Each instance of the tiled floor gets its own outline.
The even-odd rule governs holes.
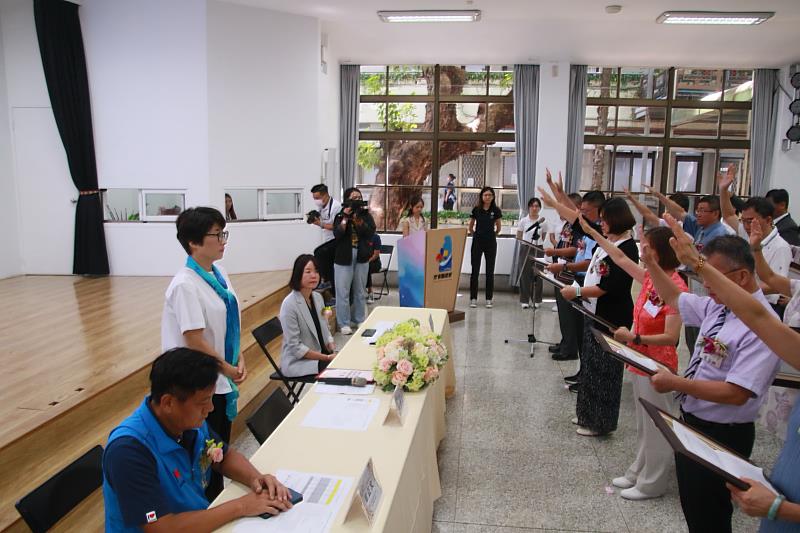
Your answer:
[[[522,311],[512,293],[497,293],[494,309],[467,309],[468,296],[460,295],[458,307],[467,311],[465,321],[453,324],[458,392],[447,404],[447,435],[438,452],[443,494],[435,506],[433,531],[444,533],[519,533],[530,531],[686,532],[674,478],[665,497],[642,502],[624,501],[610,486],[610,479],[623,474],[633,457],[636,439],[630,383],[625,379],[619,429],[608,438],[579,437],[569,419],[574,415],[575,395],[564,389],[562,377],[574,373],[576,362],[554,363],[544,345],[536,345],[534,358],[530,359],[528,345],[503,343],[507,337],[526,337],[531,327],[532,311]],[[759,464],[770,466],[776,457],[782,442],[761,429],[758,433],[752,460]],[[555,341],[559,339],[557,316],[550,309],[552,304],[544,304],[537,312],[535,333],[540,340]],[[757,522],[736,512],[734,530],[740,532],[757,531]],[[249,455],[256,447],[249,433],[234,444]],[[382,303],[397,305],[396,292]],[[683,347],[680,360],[684,365],[688,356]]]

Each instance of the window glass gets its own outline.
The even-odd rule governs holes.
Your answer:
[[[360,95],[386,95],[386,66],[360,66]]]
[[[726,101],[746,101],[748,102],[752,100],[753,84],[753,70],[725,70],[725,80],[723,98]]]
[[[434,75],[434,66],[408,65],[390,65],[388,70],[389,72],[388,95],[429,95],[429,81]]]
[[[383,103],[362,103],[359,104],[359,131],[385,131],[386,115],[386,110],[387,104]]]
[[[431,141],[418,141],[405,140],[401,141],[387,141],[386,145],[388,153],[388,174],[386,184],[391,185],[414,185],[418,186],[431,184],[431,166],[433,145]]]
[[[185,202],[185,194],[182,192],[163,192],[143,191],[145,219],[156,220],[163,217],[176,218],[184,210]]]
[[[489,69],[489,95],[508,95],[512,92],[513,86],[513,66],[509,65],[491,65]]]
[[[584,134],[589,135],[613,135],[615,124],[617,108],[614,106],[604,106],[588,105],[586,109]]]
[[[618,69],[609,67],[588,67],[587,72],[587,97],[606,97],[617,98],[617,85]]]
[[[666,109],[661,107],[620,106],[616,108],[617,114],[617,123],[615,129],[611,120],[608,128],[609,134],[613,134],[627,136],[639,136],[660,137],[664,137],[664,124]]]
[[[385,168],[385,160],[384,143],[379,141],[359,141],[357,149],[357,166],[355,183],[358,185],[371,185],[384,182],[384,177],[380,174]]]
[[[388,122],[388,131],[394,131],[411,132],[418,131],[427,132],[431,130],[432,124],[432,109],[428,111],[433,105],[429,103],[397,103],[393,102],[385,104],[377,104],[380,106],[385,106]],[[426,120],[427,116],[431,116],[429,120]]]
[[[140,206],[139,202],[140,194],[139,189],[108,189],[103,193],[104,211],[104,220],[114,222],[139,221],[140,217]]]
[[[441,77],[440,94],[445,95],[487,95],[487,73],[485,65],[449,65],[440,67]]]
[[[224,215],[228,221],[259,220],[258,199],[258,189],[229,189],[225,191],[225,208]]]
[[[722,82],[723,70],[718,70],[687,68],[678,68],[675,72],[675,91],[676,99],[680,99],[710,101],[719,101],[722,90]]]
[[[446,132],[470,132],[477,133],[486,131],[486,118],[485,114],[486,104],[476,103],[444,103],[440,104],[440,109],[439,126],[441,131]]]
[[[661,68],[639,67],[622,67],[620,75],[620,98],[648,98],[664,99],[667,97],[665,86],[667,75],[667,69]]]
[[[673,108],[671,123],[672,121],[671,135],[674,137],[717,138],[718,132],[719,110],[713,109],[685,108]]]

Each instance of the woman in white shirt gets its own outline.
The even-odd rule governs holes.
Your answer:
[[[523,309],[528,309],[533,295],[534,307],[538,308],[542,300],[542,278],[534,276],[532,268],[534,257],[543,257],[543,253],[538,251],[532,251],[528,253],[527,247],[521,245],[518,254],[521,275],[519,280],[520,290],[520,304]],[[545,218],[540,216],[541,208],[541,201],[533,196],[528,202],[528,214],[519,220],[516,235],[517,239],[542,247],[546,241],[548,226]],[[528,260],[524,261],[527,256]]]
[[[220,370],[213,398],[214,410],[207,415],[206,422],[226,442],[230,441],[231,423],[237,413],[238,386],[247,376],[244,360],[239,354],[240,330],[240,316],[238,300],[225,269],[214,263],[223,257],[228,237],[225,218],[218,210],[207,207],[185,209],[177,218],[177,238],[188,255],[185,265],[174,277],[167,289],[162,319],[162,352],[177,347],[187,347],[217,357],[220,362]],[[206,490],[206,495],[211,501],[222,489],[222,475],[215,474]]]
[[[422,215],[422,211],[424,207],[424,202],[421,196],[417,195],[409,199],[408,208],[405,214],[401,219],[399,225],[404,238],[413,233],[420,231],[425,231],[427,228],[427,223]]]

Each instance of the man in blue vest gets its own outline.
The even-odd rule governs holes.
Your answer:
[[[111,432],[103,459],[104,482],[103,486],[107,532],[143,531],[149,533],[184,530],[196,532],[213,530],[237,518],[267,513],[276,514],[291,508],[288,490],[271,475],[262,475],[243,455],[227,447],[205,423],[206,415],[213,410],[212,400],[219,371],[218,358],[187,348],[177,348],[165,352],[154,361],[150,374],[151,393],[136,411]],[[209,509],[204,490],[210,479],[212,469],[251,488],[251,493]]]

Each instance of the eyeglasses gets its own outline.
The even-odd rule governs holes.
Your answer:
[[[229,231],[221,231],[217,233],[207,233],[206,236],[212,236],[217,237],[218,241],[221,243],[223,243],[227,241],[229,237]]]

